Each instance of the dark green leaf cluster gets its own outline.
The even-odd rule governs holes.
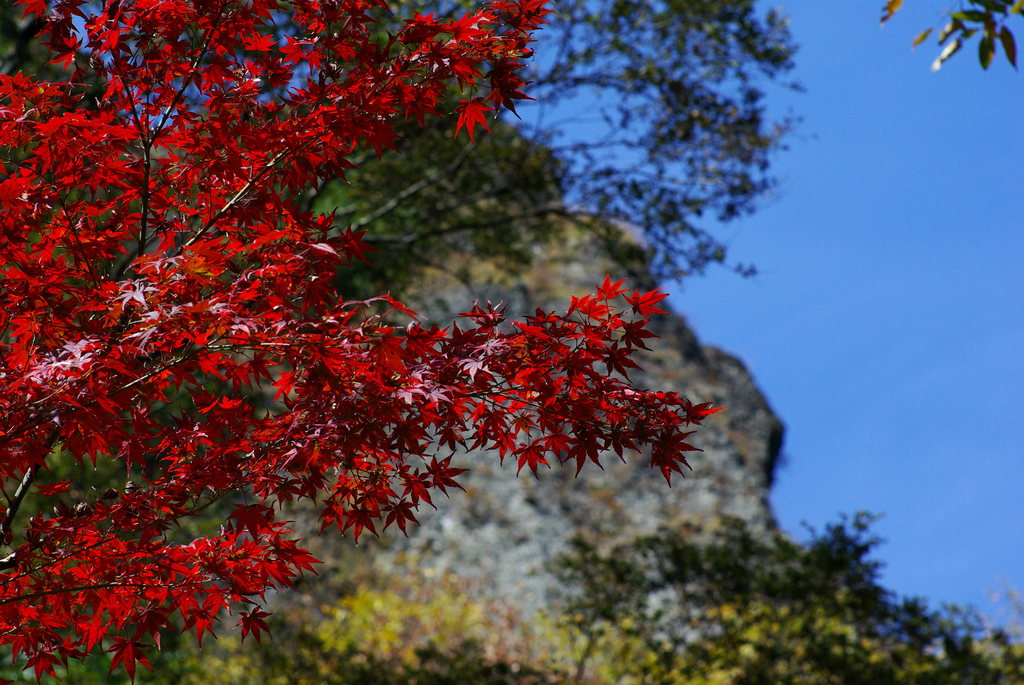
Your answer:
[[[475,141],[452,138],[450,125],[443,121],[420,127],[410,123],[396,153],[385,154],[379,162],[351,171],[345,180],[325,185],[311,202],[318,211],[334,211],[337,224],[367,231],[364,239],[375,251],[368,254],[368,263],[359,263],[345,270],[342,292],[376,292],[382,285],[393,292],[407,291],[428,269],[456,273],[454,255],[492,261],[495,268],[511,273],[532,260],[533,254],[557,233],[555,226],[567,216],[559,184],[561,164],[548,149],[527,139],[506,123],[493,124],[491,135],[477,136]]]

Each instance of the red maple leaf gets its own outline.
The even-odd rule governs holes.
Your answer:
[[[460,130],[465,128],[472,142],[474,139],[474,128],[477,124],[482,125],[489,133],[490,129],[485,116],[487,112],[493,111],[493,107],[485,103],[482,98],[475,98],[462,102],[455,108],[458,114],[458,118],[455,131],[456,137]]]

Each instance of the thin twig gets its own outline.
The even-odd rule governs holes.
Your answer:
[[[12,533],[14,519],[40,468],[40,464],[32,464],[27,470],[12,498],[8,501],[3,520],[0,524],[0,543],[9,544],[5,542]],[[11,554],[0,560],[0,569],[7,568],[14,565],[16,552],[12,552]],[[53,430],[47,441],[48,446],[51,450],[59,434],[59,430]]]
[[[205,225],[201,228],[180,247],[182,251],[193,244],[201,237],[225,214],[232,208],[270,171],[274,168],[276,164],[291,151],[286,149],[277,153],[256,176],[247,181],[223,207],[207,221]]]

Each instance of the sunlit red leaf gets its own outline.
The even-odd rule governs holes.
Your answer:
[[[489,132],[490,130],[486,120],[486,114],[494,109],[485,103],[482,98],[475,98],[459,104],[456,109],[458,116],[455,132],[456,137],[464,127],[467,132],[471,141],[474,141],[474,130],[476,125],[480,125]]]
[[[346,3],[72,2],[21,4],[50,23],[42,34],[56,61],[92,70],[98,90],[79,87],[76,77],[49,84],[20,74],[0,77],[0,150],[7,166],[0,192],[0,474],[10,487],[0,540],[12,553],[0,557],[0,641],[39,678],[99,647],[112,653],[112,668],[134,677],[146,651],[170,628],[193,633],[200,643],[227,609],[240,612],[241,633],[259,638],[268,628],[259,601],[270,589],[287,587],[317,563],[287,529],[281,507],[298,499],[318,506],[322,525],[356,537],[391,526],[405,531],[434,493],[460,489],[461,469],[438,451],[482,448],[533,472],[550,463],[597,464],[603,454],[650,448],[652,465],[669,476],[685,467],[688,429],[716,410],[667,393],[644,392],[611,375],[636,367],[630,355],[653,335],[644,327],[665,294],[633,291],[609,276],[593,293],[574,297],[565,315],[542,311],[513,324],[499,305],[476,305],[447,328],[430,327],[391,295],[347,302],[338,288],[338,271],[370,252],[360,231],[336,228],[335,217],[313,215],[294,200],[349,170],[363,150],[394,146],[396,121],[441,114],[445,92],[462,86],[470,97],[458,107],[454,129],[474,136],[490,112],[526,97],[519,72],[547,9],[541,0],[494,0],[489,9],[453,18],[414,16],[394,38],[401,50],[380,45],[378,25]],[[39,485],[56,462],[77,469],[116,467],[109,488],[68,481]],[[207,536],[189,535],[188,517],[212,517]],[[294,23],[297,35],[281,38],[281,21]],[[215,31],[233,6],[231,30]]]

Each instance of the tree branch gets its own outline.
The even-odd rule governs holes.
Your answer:
[[[405,200],[426,188],[448,177],[459,169],[472,151],[477,147],[477,143],[470,143],[464,147],[450,164],[429,174],[420,180],[408,186],[372,211],[354,222],[350,227],[354,230],[359,230],[394,210]]]

